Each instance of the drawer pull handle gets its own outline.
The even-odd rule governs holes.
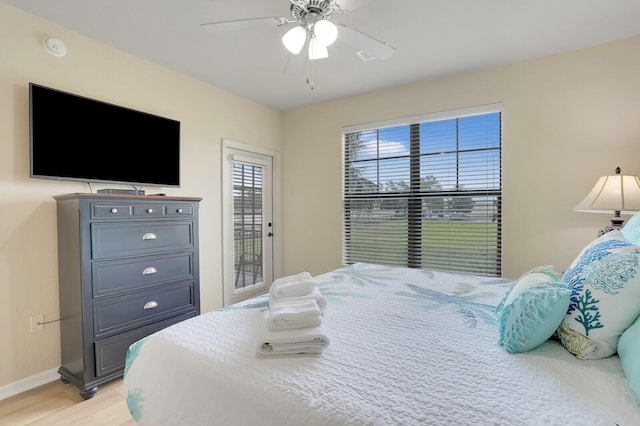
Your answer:
[[[112,208],[111,211],[111,213],[115,214],[118,213],[118,209],[116,208]]]
[[[183,209],[182,208],[178,208],[177,211],[177,213],[181,214],[182,212],[183,214]]]
[[[151,214],[152,212],[153,214],[153,209],[152,208],[148,208],[147,211],[147,213]]]
[[[154,267],[149,267],[145,268],[142,274],[145,275],[149,275],[157,273],[157,269]]]
[[[143,309],[146,310],[152,309],[158,307],[158,302],[156,301],[150,301],[145,304]]]
[[[157,239],[157,235],[153,233],[147,233],[143,235],[142,239],[145,240],[153,240]]]

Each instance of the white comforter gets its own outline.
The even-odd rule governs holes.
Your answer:
[[[322,326],[332,342],[321,355],[268,359],[256,357],[256,341],[268,300],[263,296],[182,322],[132,345],[127,356],[125,379],[127,402],[135,420],[142,425],[567,425],[640,426],[640,411],[616,356],[598,361],[579,361],[554,340],[526,354],[509,355],[498,345],[494,308],[512,282],[500,279],[362,264],[353,265],[316,277],[321,290],[329,301]]]

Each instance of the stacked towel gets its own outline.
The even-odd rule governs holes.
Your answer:
[[[274,280],[271,286],[269,294],[272,298],[293,297],[303,296],[312,292],[313,289],[317,287],[316,282],[308,272],[303,272],[298,274],[285,277]]]
[[[321,354],[325,348],[329,345],[329,339],[320,325],[315,327],[309,327],[292,330],[286,330],[270,331],[266,326],[263,331],[257,345],[257,355],[262,356],[286,356],[302,354]]]
[[[315,287],[312,292],[302,296],[292,297],[284,297],[276,298],[269,295],[269,306],[272,306],[274,304],[284,302],[291,302],[309,300],[315,300],[321,312],[321,315],[324,315],[327,307],[327,300],[321,293],[317,287]]]
[[[317,303],[322,315],[326,312],[327,300],[319,291],[315,279],[306,271],[301,273],[281,278],[274,281],[269,292],[269,306],[281,302],[290,302],[313,299]]]
[[[264,330],[259,339],[257,351],[258,356],[309,354],[320,354],[329,343],[329,339],[321,328],[322,318],[327,306],[327,300],[320,292],[314,279],[307,271],[298,274],[278,279],[273,282],[269,294],[269,309],[266,314]]]
[[[314,299],[302,299],[290,301],[282,301],[271,304],[269,308],[269,327],[274,330],[281,329],[288,329],[318,326],[321,324],[321,311],[318,305]]]

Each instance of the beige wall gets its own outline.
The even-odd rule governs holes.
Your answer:
[[[201,254],[201,305],[203,312],[222,306],[221,232],[221,138],[226,138],[279,151],[281,139],[281,113],[146,61],[142,60],[0,3],[0,133],[0,387],[59,366],[59,331],[57,323],[46,326],[44,332],[30,333],[29,321],[30,315],[45,314],[45,320],[58,319],[56,216],[53,195],[74,192],[88,192],[87,184],[29,179],[28,130],[28,82],[34,82],[180,120],[182,132],[181,163],[183,167],[181,189],[146,187],[148,191],[178,195],[202,197],[200,229]],[[56,58],[46,53],[40,43],[44,34],[51,34],[66,42],[68,53],[64,58]],[[115,185],[93,185],[94,190],[104,187],[119,187]]]
[[[573,208],[587,193],[600,175],[612,174],[617,165],[627,174],[640,174],[640,37],[515,64],[423,82],[284,113],[283,167],[284,219],[284,273],[309,270],[316,275],[341,265],[341,127],[351,125],[485,104],[503,103],[503,276],[515,277],[537,265],[551,264],[562,272],[586,243],[594,237],[598,229],[608,224],[608,216],[573,212]]]

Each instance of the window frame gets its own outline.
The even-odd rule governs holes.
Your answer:
[[[359,199],[371,199],[377,196],[379,200],[388,199],[407,200],[407,243],[406,266],[414,268],[425,268],[423,261],[423,244],[422,233],[424,209],[423,201],[430,197],[449,197],[453,199],[460,196],[471,197],[485,197],[494,199],[493,209],[496,228],[495,269],[490,267],[489,255],[485,266],[471,272],[481,275],[501,276],[502,272],[502,150],[503,143],[502,129],[502,105],[498,103],[432,113],[345,127],[342,129],[343,177],[342,187],[343,203],[343,254],[343,264],[358,262],[350,257],[352,226],[350,214],[357,209],[348,207]],[[498,171],[498,188],[490,188],[490,182],[486,188],[426,192],[420,189],[421,160],[426,154],[420,151],[419,128],[422,124],[427,123],[497,113],[499,113],[498,146],[472,149],[460,149],[460,139],[456,131],[456,149],[446,153],[455,154],[457,166],[460,161],[460,155],[467,152],[489,150],[497,152]],[[405,126],[409,127],[409,192],[386,193],[380,189],[371,193],[349,193],[350,163],[357,161],[346,157],[349,153],[347,135],[355,133],[379,131],[390,128]],[[375,158],[369,157],[373,162],[386,158],[380,156],[379,147]],[[456,168],[456,188],[460,183],[460,170]],[[470,272],[466,269],[457,272]],[[445,270],[456,271],[450,268]]]

